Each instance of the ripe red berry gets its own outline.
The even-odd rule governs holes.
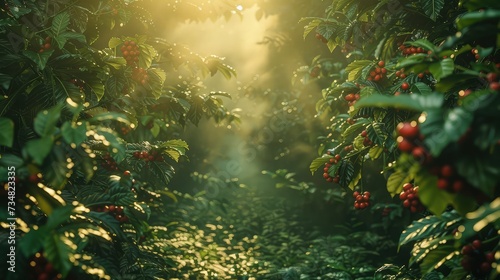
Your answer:
[[[490,73],[488,73],[486,77],[487,79],[490,83],[494,82],[498,80],[498,77],[496,73],[492,72]]]
[[[385,66],[385,62],[383,61],[379,61],[378,64],[379,67],[383,68]]]
[[[405,208],[409,208],[411,205],[411,203],[409,199],[407,199],[403,201],[403,205]]]
[[[407,82],[403,82],[401,85],[401,89],[403,90],[407,90],[411,87],[410,86]]]
[[[449,183],[447,179],[441,178],[439,179],[438,179],[437,183],[437,187],[440,189],[444,190],[448,189],[449,185]]]
[[[498,82],[491,82],[489,86],[491,90],[498,91],[500,91],[500,83]]]
[[[449,165],[445,165],[441,167],[441,175],[446,178],[448,178],[452,176],[453,176],[454,172],[453,167]]]
[[[491,271],[492,267],[490,263],[488,262],[482,262],[480,265],[479,270],[481,273],[481,274],[485,275],[487,274]]]
[[[46,50],[51,48],[51,44],[49,43],[45,43],[47,44],[44,44],[43,48],[46,49]]]
[[[402,123],[398,124],[397,128],[398,130],[398,134],[406,138],[412,139],[417,137],[419,134],[419,129],[415,122],[410,123],[406,122],[407,123]]]
[[[356,100],[355,97],[355,95],[351,93],[348,94],[343,98],[347,101],[352,101]]]
[[[453,184],[452,187],[454,192],[456,193],[460,192],[464,190],[465,186],[464,182],[460,180],[456,180]]]
[[[328,173],[326,171],[323,175],[323,179],[324,178],[326,179],[330,177]]]
[[[365,190],[364,195],[368,198],[370,198],[371,195],[370,192],[366,191]]]
[[[476,250],[477,250],[481,249],[482,243],[481,241],[476,239],[476,241],[475,239],[472,243],[472,247]]]
[[[34,184],[36,184],[40,182],[40,179],[37,174],[31,174],[28,179],[29,181],[30,182]]]
[[[398,143],[398,149],[403,152],[411,152],[414,148],[414,146],[412,142],[406,139],[403,139],[402,141]]]
[[[129,177],[131,174],[131,172],[127,170],[125,172],[124,170],[123,176],[125,177]]]
[[[485,256],[485,260],[490,263],[493,263],[495,260],[495,253],[493,252],[488,252],[490,253],[486,253]]]
[[[409,183],[405,183],[403,186],[403,190],[406,191],[407,191],[413,188],[413,184]]]
[[[108,208],[110,212],[114,212],[116,207],[114,206],[116,205],[110,205]]]
[[[472,246],[470,245],[466,245],[462,247],[461,252],[462,255],[470,255],[474,250]]]
[[[425,163],[427,160],[427,153],[423,147],[419,146],[418,146],[413,149],[412,154],[415,160],[420,161],[418,162]]]
[[[403,191],[404,192],[401,192],[399,197],[401,201],[402,200],[403,201],[407,199],[407,193]]]

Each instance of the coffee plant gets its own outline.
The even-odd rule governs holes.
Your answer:
[[[492,251],[498,252],[498,205],[500,165],[495,160],[499,155],[500,134],[497,120],[499,99],[497,83],[499,68],[499,4],[494,1],[466,1],[336,1],[327,8],[325,17],[303,18],[306,23],[304,37],[313,32],[322,37],[329,50],[343,47],[349,60],[345,66],[346,80],[336,79],[323,92],[323,98],[317,103],[318,113],[332,116],[329,135],[322,145],[322,156],[314,160],[309,168],[313,171],[326,164],[324,178],[336,177],[338,187],[352,190],[357,197],[355,207],[363,208],[365,200],[357,190],[370,191],[369,184],[364,179],[366,161],[378,161],[387,182],[387,192],[393,196],[399,196],[404,206],[413,213],[425,211],[425,217],[415,221],[401,234],[400,245],[413,244],[410,266],[418,265],[423,275],[430,275],[438,271],[447,279],[461,279],[467,275],[480,279],[494,279],[498,274],[497,257],[493,267],[482,252],[478,252],[477,262],[469,262],[470,254],[460,254],[461,247],[474,239],[487,241]],[[337,161],[332,154],[338,154],[342,159]],[[349,101],[348,108],[343,104],[344,100]]]

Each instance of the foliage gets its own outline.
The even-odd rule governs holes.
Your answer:
[[[49,1],[7,1],[2,8],[0,26],[1,77],[0,124],[2,128],[0,169],[2,185],[2,205],[9,205],[1,210],[2,220],[15,219],[17,227],[9,232],[9,224],[2,223],[2,241],[15,234],[17,252],[16,273],[9,273],[3,264],[1,273],[9,279],[36,279],[56,277],[70,279],[139,279],[168,278],[176,262],[162,255],[165,244],[159,241],[146,246],[141,243],[147,237],[153,239],[168,229],[154,217],[165,215],[165,206],[174,196],[166,187],[174,173],[174,165],[186,158],[188,144],[176,136],[188,124],[197,124],[203,118],[213,118],[217,123],[238,121],[238,117],[223,106],[223,99],[231,96],[222,92],[207,89],[201,79],[220,73],[227,78],[235,77],[235,71],[216,56],[203,57],[186,48],[154,37],[147,28],[151,20],[146,12],[148,1]],[[133,29],[144,35],[119,34]],[[2,250],[8,250],[8,242],[2,242]],[[5,265],[8,258],[4,253],[2,260]],[[53,268],[42,270],[49,263]]]
[[[498,157],[498,126],[494,120],[498,114],[498,72],[499,23],[498,4],[487,1],[439,1],[336,1],[327,8],[325,17],[304,17],[304,38],[313,32],[325,42],[331,52],[341,47],[349,60],[344,67],[346,74],[343,79],[332,80],[331,85],[323,90],[323,98],[318,101],[317,112],[330,118],[330,133],[322,143],[319,158],[312,161],[310,168],[312,172],[325,165],[325,178],[338,183],[343,188],[371,190],[362,184],[363,177],[371,172],[362,168],[364,162],[375,160],[379,162],[387,183],[387,191],[393,196],[400,195],[405,183],[419,184],[418,197],[431,215],[410,225],[402,234],[400,244],[415,243],[409,265],[419,264],[423,277],[429,277],[438,271],[448,280],[468,273],[477,278],[488,274],[491,280],[500,272],[496,269],[480,273],[463,271],[458,260],[460,247],[468,242],[450,233],[453,229],[467,232],[470,239],[474,235],[484,237],[478,228],[472,231],[470,222],[462,220],[474,210],[493,202],[499,195],[498,180],[500,165],[493,160]],[[481,223],[486,229],[499,228],[495,218]],[[347,164],[360,167],[348,172],[341,170]],[[452,269],[447,271],[438,270],[444,263]],[[498,238],[493,238],[495,245],[492,252],[498,250]],[[411,128],[405,130],[400,122]]]

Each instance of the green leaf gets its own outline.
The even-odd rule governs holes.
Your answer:
[[[461,107],[457,107],[450,110],[443,112],[444,111],[439,109],[431,110],[427,110],[426,120],[419,126],[421,132],[425,137],[424,142],[430,150],[431,155],[438,157],[444,148],[449,144],[456,141],[466,132],[473,120],[473,114]]]
[[[122,40],[116,37],[112,37],[109,41],[108,43],[108,47],[112,49],[115,48],[121,44],[122,44]]]
[[[453,245],[444,244],[444,245],[440,244],[437,248],[432,249],[426,254],[421,263],[420,267],[424,274],[430,273],[436,269],[442,266],[447,260],[451,259],[451,257],[455,255],[456,250]]]
[[[364,69],[368,67],[372,67],[374,63],[373,61],[369,60],[357,60],[346,66],[345,70],[348,74],[348,80],[351,81],[358,80],[356,79],[360,78],[363,70]]]
[[[70,122],[66,122],[62,125],[61,129],[61,133],[66,143],[71,144],[79,145],[84,141],[87,139],[86,133],[87,131],[86,122],[83,122],[85,123],[79,125],[75,124],[71,124]]]
[[[103,60],[106,64],[114,68],[115,69],[119,69],[122,67],[126,66],[126,60],[122,57],[106,56]],[[106,85],[109,83],[109,79],[106,81]],[[115,76],[111,77],[116,79],[116,78]]]
[[[354,165],[348,160],[341,160],[340,165],[338,170],[338,174],[340,178],[340,180],[339,184],[343,187],[348,187],[348,186],[353,178],[354,174]]]
[[[430,175],[427,170],[422,169],[416,174],[415,179],[415,184],[419,186],[418,193],[419,198],[423,205],[427,207],[430,212],[437,215],[441,215],[452,202],[453,200],[453,195],[446,191],[442,190],[437,187],[437,177]]]
[[[433,43],[425,39],[419,39],[415,41],[408,41],[404,43],[412,46],[419,47],[420,47],[424,49],[425,50],[431,50],[433,53],[436,52],[437,48]]]
[[[56,125],[60,117],[61,112],[62,108],[62,105],[56,105],[50,109],[42,111],[38,113],[34,120],[34,129],[39,135],[43,137],[52,136],[56,130]]]
[[[317,158],[312,161],[309,168],[312,174],[314,174],[316,170],[328,162],[333,157],[328,155],[324,155],[321,157]]]
[[[155,138],[159,135],[160,131],[160,126],[155,122],[153,125],[153,126],[150,130],[154,138]]]
[[[372,123],[366,127],[367,135],[370,140],[374,143],[380,146],[383,146],[388,136],[386,131],[385,130],[385,124],[383,123]]]
[[[436,62],[435,62],[429,65],[429,70],[434,77],[438,82],[443,78],[444,78],[452,74],[454,70],[454,61],[450,58],[446,58],[440,61]]]
[[[399,244],[401,246],[407,244],[411,242],[419,241],[429,237],[433,237],[440,236],[446,234],[446,230],[454,226],[458,225],[462,218],[457,212],[451,211],[452,212],[447,212],[440,216],[434,216],[434,215],[423,218],[419,220],[415,221],[405,229],[402,233],[400,237]]]
[[[466,27],[477,24],[478,23],[492,21],[490,20],[497,21],[500,17],[500,10],[489,9],[485,9],[487,10],[479,11],[469,12],[457,18],[456,23],[458,30],[462,30]],[[483,8],[483,6],[480,7]]]
[[[96,96],[99,101],[104,95],[104,84],[99,81],[94,81],[96,82],[88,83],[88,85]]]
[[[371,160],[375,160],[378,159],[383,152],[384,150],[384,148],[379,146],[372,146],[369,151],[369,155]]]
[[[51,30],[55,37],[59,36],[61,33],[67,30],[70,20],[70,16],[68,12],[63,12],[55,16],[52,22]]]
[[[163,148],[164,148],[163,152],[170,157],[176,161],[177,161],[181,158],[180,157],[185,155],[186,150],[188,149],[188,145],[185,141],[181,140],[169,140],[159,146]]]
[[[491,197],[494,197],[496,187],[498,183],[498,178],[500,178],[500,164],[498,160],[500,153],[497,148],[494,153],[481,153],[467,154],[460,157],[456,163],[457,172],[466,179],[471,185],[480,190],[487,195]]]
[[[24,165],[24,161],[22,158],[12,154],[1,154],[0,157],[0,165],[3,166],[7,167],[9,166],[13,166],[17,168],[22,167],[20,166]]]
[[[421,82],[417,82],[417,83],[412,84],[410,90],[413,93],[421,94],[422,95],[426,95],[432,93],[432,89],[426,84]]]
[[[61,273],[63,278],[65,278],[73,267],[71,260],[73,257],[73,251],[72,247],[77,247],[67,236],[52,233],[48,235],[44,241],[43,245],[44,249],[44,255],[49,262],[53,264],[55,269],[60,273]]]
[[[440,13],[444,6],[444,0],[421,0],[422,9],[427,16],[434,21],[436,21]]]
[[[47,50],[41,53],[39,52],[35,52],[27,50],[23,50],[22,53],[23,55],[31,60],[36,63],[37,66],[40,70],[44,70],[47,63],[51,55],[52,55],[54,51],[52,48],[51,50]]]
[[[4,117],[0,117],[0,146],[12,147],[14,138],[14,122],[10,119]]]
[[[464,225],[464,229],[461,236],[462,240],[467,240],[472,237],[478,235],[476,234],[486,227],[491,224],[495,224],[497,229],[499,225],[500,215],[500,198],[496,198],[495,200],[488,204],[483,205],[478,209],[465,215],[465,220],[463,224]]]
[[[39,185],[29,185],[28,193],[34,197],[36,201],[37,205],[46,215],[50,215],[54,210],[65,205],[66,205],[65,201],[56,193],[54,189]]]
[[[310,32],[315,29],[318,25],[322,23],[323,20],[319,19],[315,19],[311,21],[305,26],[304,25],[304,29],[303,38],[305,39]],[[302,18],[301,21],[303,20]]]
[[[25,146],[24,149],[26,152],[33,160],[36,164],[41,165],[43,164],[44,160],[50,152],[52,148],[53,142],[52,138],[50,137],[43,137],[45,138],[41,138],[28,141]]]

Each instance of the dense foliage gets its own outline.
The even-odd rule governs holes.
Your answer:
[[[500,105],[500,4],[495,0],[433,1],[429,0],[247,1],[150,1],[146,0],[36,1],[8,0],[0,10],[0,170],[1,192],[0,273],[7,279],[494,279],[499,275],[500,217],[499,181]],[[246,85],[238,97],[257,104],[268,102],[270,108],[240,150],[259,163],[263,174],[250,175],[244,183],[210,166],[202,168],[186,157],[199,158],[210,146],[191,147],[184,130],[210,119],[211,124],[246,124],[238,111],[223,104],[236,96],[207,86],[207,80],[221,76],[232,80],[237,72],[219,56],[197,54],[185,46],[161,38],[163,26],[188,21],[201,22],[240,15],[240,7],[256,5],[256,19],[276,16],[276,35],[266,36],[260,43],[270,47],[268,79]],[[190,174],[189,187],[174,189],[170,185],[179,166],[205,169]],[[322,169],[323,181],[309,176]],[[303,156],[317,149],[320,157]],[[310,65],[295,68],[303,60],[311,61]],[[263,181],[273,190],[258,187]]]

